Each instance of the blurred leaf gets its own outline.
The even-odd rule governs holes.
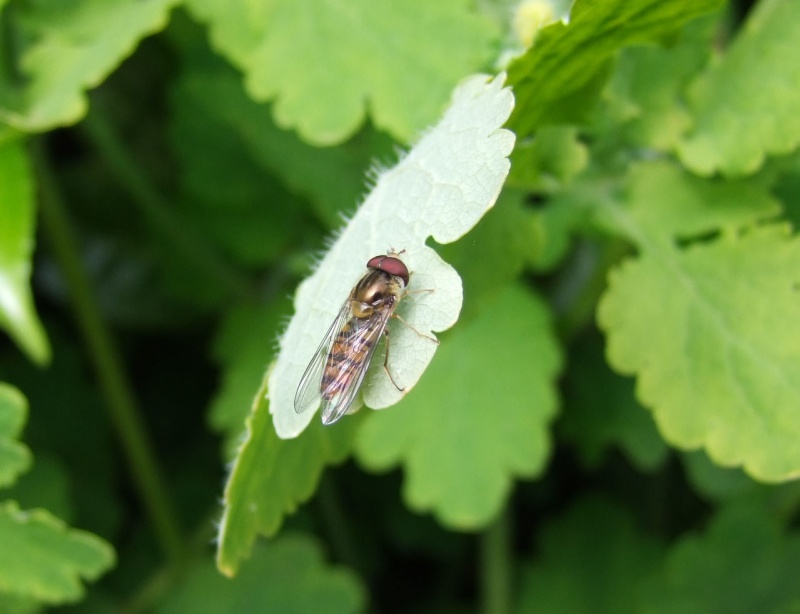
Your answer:
[[[622,138],[634,146],[653,148],[660,151],[671,152],[691,125],[691,115],[683,102],[683,93],[689,80],[695,77],[709,61],[718,19],[702,18],[689,23],[683,30],[678,41],[668,47],[635,47],[623,49],[619,57],[617,68],[604,95],[607,104],[600,115],[609,122],[609,129],[613,134],[612,138]]]
[[[44,508],[65,522],[72,523],[75,516],[75,506],[71,497],[70,479],[64,464],[60,459],[46,452],[37,452],[32,468],[11,487],[2,493],[4,499],[11,499],[18,503],[21,508]]]
[[[19,2],[12,13],[15,25],[19,30],[19,69],[26,79],[21,88],[0,87],[0,120],[22,131],[44,131],[60,126],[75,123],[85,115],[88,106],[84,90],[98,86],[131,52],[142,38],[163,28],[166,24],[169,12],[178,0],[74,0],[70,2]]]
[[[770,481],[790,479],[800,473],[800,449],[795,444],[800,437],[800,319],[796,318],[800,270],[800,244],[784,224],[752,225],[777,213],[779,206],[763,189],[753,182],[707,182],[689,176],[663,163],[641,165],[631,172],[627,208],[609,204],[607,214],[636,243],[642,254],[612,270],[608,289],[599,306],[598,320],[608,337],[608,358],[621,373],[637,374],[637,396],[652,412],[663,436],[672,444],[688,449],[704,446],[712,460],[724,466],[741,465],[755,479]],[[681,250],[674,237],[702,239]]]
[[[255,397],[252,413],[247,420],[247,436],[240,449],[226,487],[224,497],[224,512],[219,526],[217,568],[228,577],[236,575],[242,560],[250,555],[257,535],[271,536],[277,533],[286,515],[294,512],[299,504],[311,498],[326,465],[340,463],[349,453],[358,420],[349,420],[333,429],[325,427],[317,420],[299,437],[291,440],[278,439],[273,426],[266,396],[266,382]]]
[[[225,578],[216,571],[210,561],[204,560],[191,569],[180,585],[167,596],[155,612],[167,614],[210,612],[217,614],[252,612],[283,614],[325,614],[354,613],[364,611],[366,596],[362,585],[353,573],[343,568],[332,567],[324,563],[322,550],[313,538],[300,534],[287,533],[255,549],[249,563],[234,580]]]
[[[0,550],[0,591],[13,596],[30,597],[45,603],[54,604],[77,601],[85,594],[81,580],[92,581],[113,566],[115,557],[113,549],[104,541],[90,533],[68,528],[58,519],[45,510],[21,511],[15,502],[0,503],[0,534],[3,546]]]
[[[580,342],[571,352],[565,384],[565,409],[559,426],[564,438],[575,446],[585,462],[590,465],[598,465],[609,446],[617,445],[635,466],[642,471],[652,471],[661,465],[667,457],[668,449],[659,434],[649,413],[636,402],[632,382],[613,373],[603,359],[601,345],[594,339]]]
[[[516,280],[522,272],[527,261],[532,258],[539,245],[534,228],[536,215],[524,200],[524,194],[506,188],[501,193],[496,204],[484,216],[474,229],[456,242],[438,247],[437,251],[443,259],[454,267],[462,278],[466,301],[459,319],[465,320],[480,312],[488,303],[494,303],[497,296],[498,289]]]
[[[396,155],[393,141],[385,135],[367,128],[339,147],[321,148],[308,145],[294,133],[277,128],[273,122],[267,105],[255,102],[247,96],[238,73],[186,34],[182,43],[182,58],[188,66],[173,91],[172,99],[176,112],[176,126],[172,133],[176,148],[189,169],[199,171],[188,174],[186,181],[192,193],[210,204],[215,200],[223,207],[230,202],[242,207],[257,189],[260,194],[272,192],[265,189],[263,176],[264,170],[281,180],[287,189],[311,202],[317,215],[331,229],[342,224],[342,212],[352,210],[366,191],[365,169],[377,161],[393,159]],[[262,179],[256,184],[231,177],[253,177],[255,164],[260,166]],[[286,230],[285,224],[274,223],[274,228]],[[314,180],[309,182],[309,169],[313,169]],[[219,181],[220,175],[230,179]],[[282,203],[284,209],[292,203]]]
[[[50,361],[50,348],[42,326],[36,314],[29,282],[31,271],[31,260],[34,246],[35,220],[36,213],[32,172],[22,143],[17,141],[0,144],[0,328],[4,328],[33,361],[41,365]]]
[[[543,530],[538,547],[540,554],[534,565],[527,566],[523,572],[522,587],[517,614],[584,613],[598,614],[642,611],[640,598],[641,588],[647,577],[659,568],[663,554],[663,546],[656,540],[638,530],[631,515],[616,504],[599,498],[581,500],[556,520],[549,523]]]
[[[508,181],[509,185],[535,191],[554,191],[563,184],[567,183],[587,167],[588,159],[588,147],[580,140],[577,128],[565,126],[545,126],[536,131],[535,136],[517,144],[511,156],[511,171]]]
[[[394,167],[381,173],[368,197],[345,227],[313,273],[300,286],[295,296],[295,314],[280,342],[280,351],[269,381],[270,408],[279,437],[296,437],[314,417],[315,411],[295,413],[294,400],[297,387],[312,356],[370,259],[391,249],[404,250],[402,258],[411,273],[409,291],[435,289],[417,294],[400,309],[404,318],[423,335],[447,329],[457,320],[462,300],[461,278],[426,242],[430,236],[439,243],[449,243],[465,235],[495,203],[510,166],[507,158],[514,145],[514,134],[501,128],[513,106],[513,94],[503,86],[504,75],[491,79],[480,74],[463,82],[453,93],[453,103],[441,121]],[[392,355],[395,370],[405,388],[401,392],[385,374],[379,361],[375,361],[362,389],[364,403],[371,408],[385,408],[399,401],[417,383],[438,346],[408,327],[400,326],[392,329]]]
[[[27,417],[27,402],[24,396],[15,388],[7,384],[0,382],[0,488],[13,484],[19,475],[29,469],[32,459],[29,449],[17,440],[21,433]]]
[[[515,284],[501,291],[494,304],[487,306],[478,318],[462,326],[444,339],[437,358],[414,394],[408,396],[396,410],[371,414],[357,440],[356,451],[360,462],[370,470],[382,471],[402,462],[406,471],[404,497],[410,507],[420,512],[431,511],[447,526],[459,529],[476,529],[486,525],[497,515],[509,495],[514,477],[533,478],[542,472],[550,452],[549,424],[554,417],[557,402],[555,379],[561,360],[559,348],[551,330],[547,308],[533,295]]]
[[[224,438],[225,459],[233,459],[245,433],[245,422],[253,401],[253,390],[257,390],[263,378],[265,362],[269,363],[273,358],[270,353],[277,340],[281,316],[288,311],[288,301],[275,301],[265,305],[240,307],[229,311],[215,340],[214,353],[216,359],[224,368],[222,381],[209,410],[209,423],[214,430],[223,434]]]
[[[568,24],[561,22],[550,25],[539,32],[532,47],[509,66],[509,81],[513,85],[518,104],[508,125],[520,136],[527,136],[540,126],[556,123],[573,123],[583,121],[595,103],[610,74],[615,54],[623,47],[661,42],[676,33],[686,22],[721,6],[723,0],[610,0],[603,2],[588,0],[576,0],[571,11]]]
[[[215,0],[186,0],[189,11],[208,24],[214,45],[245,73],[247,89],[256,101],[274,100],[273,113],[278,127],[295,129],[306,142],[327,146],[346,140],[363,123],[368,106],[375,125],[407,143],[439,116],[451,90],[462,77],[483,68],[490,58],[492,41],[495,35],[490,22],[469,11],[466,0],[446,0],[433,3],[422,0],[361,0],[348,3],[347,11],[331,0],[257,0],[236,11]]]
[[[644,595],[648,603],[645,611],[649,613],[702,612],[706,614],[750,614],[754,612],[777,614],[796,612],[800,599],[800,586],[796,580],[796,571],[800,565],[800,536],[795,532],[785,534],[778,524],[757,507],[737,505],[724,508],[716,516],[710,526],[703,534],[684,538],[669,553],[663,573],[657,577]]]
[[[40,611],[43,607],[33,599],[0,593],[0,612],[7,614],[32,614]]]
[[[731,176],[752,174],[762,166],[765,156],[788,153],[800,145],[800,87],[800,54],[796,53],[796,41],[800,35],[800,4],[792,0],[764,0],[757,4],[725,57],[694,83],[690,91],[690,103],[694,116],[694,127],[677,149],[684,164],[698,174],[709,175],[718,172]]]

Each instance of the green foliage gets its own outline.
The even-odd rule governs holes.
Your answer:
[[[90,533],[68,528],[65,523],[44,509],[22,510],[15,500],[0,501],[0,541],[4,545],[0,551],[0,604],[4,611],[15,612],[34,611],[37,603],[54,604],[79,601],[84,595],[82,580],[94,580],[114,564],[114,551],[105,541]],[[0,382],[0,487],[11,485],[20,474],[27,469],[31,461],[30,450],[16,440],[23,428],[27,412],[26,400],[17,389]]]
[[[401,0],[252,0],[234,5],[220,0],[0,0],[0,335],[0,613],[25,614],[65,605],[82,612],[548,612],[797,612],[800,552],[794,520],[800,508],[800,250],[799,4],[794,0],[535,0],[490,2]],[[371,257],[395,248],[410,268],[410,288],[388,325],[391,347],[384,372],[385,340],[379,343],[354,411],[326,427],[314,411],[297,414],[292,403],[304,368]]]
[[[21,142],[0,143],[0,215],[3,221],[0,227],[0,327],[10,334],[31,359],[39,363],[45,363],[49,360],[50,350],[45,334],[34,309],[32,293],[29,288],[30,270],[30,260],[33,250],[35,226],[35,209],[33,199],[34,188],[28,160]]]
[[[235,614],[246,611],[293,613],[345,614],[363,611],[365,600],[363,588],[353,573],[347,570],[325,567],[320,547],[313,538],[300,534],[286,533],[254,550],[253,556],[234,583],[220,575],[208,559],[198,562],[174,591],[155,611],[167,614],[195,613],[204,611]]]
[[[361,0],[349,3],[347,10],[328,0],[261,0],[249,3],[244,10],[231,11],[226,4],[212,0],[187,0],[187,7],[208,25],[216,47],[245,74],[247,90],[256,101],[275,101],[273,112],[278,127],[295,129],[305,141],[320,145],[338,144],[353,134],[364,121],[367,103],[375,126],[406,142],[439,117],[453,87],[464,76],[482,68],[489,59],[494,32],[490,22],[468,12],[466,0],[443,0],[433,3],[422,0]]]
[[[551,446],[547,428],[554,417],[556,400],[553,382],[560,365],[559,353],[543,303],[528,291],[513,285],[501,290],[494,302],[488,303],[475,319],[444,339],[444,343],[426,377],[397,410],[386,410],[370,416],[360,433],[356,449],[359,460],[369,469],[382,471],[400,462],[405,466],[408,477],[404,493],[408,506],[421,512],[430,511],[445,525],[458,529],[475,529],[485,525],[498,514],[509,496],[513,477],[531,478],[541,473],[550,454]],[[496,374],[490,379],[483,377],[488,371]]]

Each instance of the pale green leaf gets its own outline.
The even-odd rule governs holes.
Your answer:
[[[21,4],[13,22],[19,31],[18,39],[22,41],[19,70],[27,78],[21,90],[0,95],[0,120],[24,131],[44,131],[57,126],[75,123],[85,115],[88,106],[85,90],[96,87],[131,53],[142,38],[162,29],[166,25],[169,12],[178,0],[75,0],[71,2],[34,2]]]
[[[722,4],[721,0],[611,0],[600,2],[593,0],[576,0],[571,11],[568,24],[560,22],[550,25],[539,32],[532,47],[509,66],[509,81],[514,86],[518,107],[510,121],[510,126],[520,135],[528,135],[540,126],[553,123],[572,123],[583,120],[596,101],[607,80],[616,52],[626,46],[658,43],[676,33],[687,21],[714,10]]]
[[[30,452],[18,439],[27,418],[27,402],[24,396],[15,388],[7,384],[0,382],[0,488],[13,484],[17,477],[29,468],[32,460]]]
[[[780,206],[755,182],[708,182],[688,176],[664,164],[648,164],[633,170],[628,195],[630,208],[609,204],[609,216],[637,245],[641,255],[622,264],[610,273],[609,288],[599,304],[598,320],[608,337],[608,359],[619,372],[637,375],[637,398],[652,411],[663,437],[675,445],[687,449],[703,446],[714,461],[725,466],[742,465],[751,476],[764,481],[784,480],[800,475],[800,352],[800,321],[797,310],[800,281],[800,243],[784,224],[753,225],[775,214]],[[675,238],[705,238],[680,249]]]
[[[364,589],[355,574],[345,569],[324,564],[321,548],[313,538],[300,534],[288,533],[255,549],[249,563],[235,579],[225,578],[216,571],[210,561],[203,561],[190,570],[182,581],[169,594],[155,611],[164,614],[194,614],[200,612],[212,612],[216,614],[237,614],[248,612],[283,614],[344,614],[364,611],[366,597]]]
[[[696,173],[708,175],[718,172],[733,176],[753,173],[761,167],[766,156],[789,153],[800,145],[800,56],[797,52],[797,41],[800,36],[800,4],[794,0],[764,0],[757,4],[725,57],[696,82],[690,91],[690,103],[694,116],[694,127],[679,146],[678,152],[683,162]]]
[[[280,352],[269,382],[270,408],[279,437],[295,437],[312,421],[315,411],[294,412],[294,396],[304,370],[354,285],[365,272],[368,259],[393,249],[405,251],[401,257],[411,272],[409,290],[435,290],[416,294],[400,304],[399,313],[422,334],[448,329],[457,320],[462,301],[461,281],[456,271],[424,243],[430,237],[440,243],[451,243],[468,232],[494,203],[509,169],[508,156],[514,144],[514,134],[501,128],[513,107],[513,96],[508,88],[503,88],[503,76],[490,80],[484,76],[474,76],[455,89],[451,106],[441,121],[394,167],[381,173],[367,199],[339,235],[311,277],[302,282],[295,297],[296,312],[280,342]],[[415,385],[432,358],[438,345],[409,328],[392,322],[392,369],[404,388],[401,392],[388,378],[376,360],[363,388],[365,405],[374,408],[385,408],[397,402]]]
[[[443,524],[460,529],[476,529],[486,525],[503,508],[515,478],[533,478],[542,472],[551,450],[549,425],[555,415],[557,399],[555,380],[561,361],[559,348],[550,326],[548,310],[538,298],[515,284],[508,287],[474,319],[447,336],[427,375],[397,411],[372,413],[359,434],[355,448],[361,464],[372,470],[386,470],[401,463],[407,472],[403,495],[410,508],[422,512],[431,511]]]
[[[345,140],[363,123],[368,107],[374,124],[407,143],[440,115],[451,89],[463,76],[484,68],[491,55],[494,32],[490,22],[471,12],[467,0],[354,0],[344,5],[328,0],[256,0],[234,10],[217,0],[186,0],[191,12],[209,25],[212,41],[245,75],[247,89],[257,101],[274,101],[273,112],[278,127],[296,129],[304,140],[317,144],[334,144]]]
[[[631,613],[640,611],[640,588],[650,575],[659,568],[663,554],[663,545],[637,528],[631,514],[614,503],[598,498],[580,501],[558,519],[544,528],[537,547],[539,555],[535,564],[524,567],[521,583],[522,587],[518,607],[514,610],[518,614],[576,614]]]
[[[113,549],[103,540],[87,532],[68,528],[64,523],[44,510],[23,511],[13,502],[0,503],[0,542],[3,546],[0,550],[0,592],[21,597],[30,597],[45,603],[55,604],[78,601],[84,594],[83,581],[93,581],[113,565],[115,558]]]
[[[35,210],[33,176],[23,144],[17,141],[0,144],[0,327],[8,332],[11,336],[34,362],[41,364],[47,363],[50,358],[50,348],[42,326],[36,314],[30,287],[31,262],[35,237]]]
[[[774,519],[755,506],[736,505],[723,508],[703,534],[684,538],[670,552],[662,572],[642,596],[647,605],[643,610],[649,614],[673,614],[677,612],[701,612],[705,614],[788,614],[796,611],[800,600],[800,585],[797,581],[796,571],[800,566],[800,537],[796,532],[786,533]]]
[[[294,512],[300,503],[307,501],[314,493],[325,465],[341,462],[349,453],[358,420],[350,420],[334,429],[325,428],[320,421],[315,421],[300,437],[289,440],[279,439],[275,433],[265,396],[266,389],[263,385],[257,394],[252,413],[247,421],[247,434],[236,459],[224,493],[224,511],[219,527],[217,565],[220,571],[229,576],[235,575],[243,559],[249,556],[257,535],[272,536],[279,530],[286,515]]]

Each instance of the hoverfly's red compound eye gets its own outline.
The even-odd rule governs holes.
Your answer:
[[[409,272],[405,264],[397,258],[385,255],[380,255],[370,259],[367,264],[367,268],[377,269],[385,272],[393,276],[400,277],[403,281],[406,287],[409,281]]]

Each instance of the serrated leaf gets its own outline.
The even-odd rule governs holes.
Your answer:
[[[190,69],[184,72],[172,92],[172,101],[176,108],[176,121],[172,133],[176,148],[190,167],[203,172],[186,173],[186,180],[194,195],[219,208],[224,204],[226,210],[232,204],[254,210],[272,226],[270,232],[286,234],[286,225],[291,226],[291,218],[276,224],[275,215],[263,215],[263,203],[251,204],[257,189],[258,199],[270,193],[269,202],[282,204],[276,214],[285,217],[298,214],[285,204],[285,199],[264,186],[264,170],[274,174],[294,193],[311,201],[319,217],[332,228],[341,224],[341,211],[352,209],[365,190],[364,171],[375,156],[382,160],[392,153],[392,141],[382,134],[371,132],[357,135],[343,146],[323,149],[307,145],[293,133],[278,129],[269,119],[269,106],[255,102],[246,95],[239,75],[219,59],[205,59],[201,52],[193,48],[187,53]],[[218,182],[219,175],[236,177],[236,181]],[[308,168],[313,168],[315,181],[308,181]],[[197,147],[197,141],[202,138],[207,147]],[[253,185],[248,179],[257,175],[258,183]]]
[[[501,128],[513,107],[513,97],[502,76],[489,80],[484,76],[471,77],[455,90],[452,105],[441,121],[393,168],[380,174],[371,193],[335,241],[312,276],[301,284],[294,299],[296,312],[280,342],[280,353],[269,380],[270,408],[279,437],[296,437],[312,419],[315,412],[295,413],[294,396],[304,370],[347,296],[364,272],[367,260],[391,249],[405,250],[402,258],[411,273],[409,291],[433,289],[401,303],[399,313],[423,335],[447,329],[457,320],[462,300],[459,274],[424,243],[430,237],[440,243],[451,243],[468,232],[494,203],[509,169],[508,156],[514,144],[514,134]],[[415,385],[435,353],[437,345],[406,326],[392,327],[392,368],[406,390],[400,392],[375,361],[363,388],[365,405],[374,408],[385,408],[395,403]]]
[[[206,612],[238,614],[242,612],[272,612],[284,614],[339,614],[363,612],[366,599],[364,588],[353,573],[345,569],[326,565],[319,545],[312,537],[289,532],[255,550],[249,563],[233,581],[220,576],[209,562],[203,561],[188,572],[184,580],[173,590],[155,611],[167,614]]]
[[[721,0],[615,0],[607,1],[577,0],[572,8],[568,24],[557,23],[540,30],[531,49],[509,66],[509,82],[514,86],[518,106],[509,123],[520,136],[530,134],[539,126],[554,123],[572,123],[583,120],[596,101],[608,77],[615,53],[622,47],[660,42],[674,34],[688,21],[721,6]]]
[[[555,380],[561,361],[559,347],[551,329],[547,309],[539,299],[517,285],[508,287],[474,320],[447,337],[427,377],[421,381],[416,392],[403,401],[402,411],[377,413],[369,416],[357,439],[356,452],[361,463],[369,469],[382,471],[400,463],[407,469],[404,496],[409,507],[421,512],[432,511],[442,523],[457,529],[475,529],[487,525],[500,510],[509,494],[514,477],[531,478],[542,472],[550,452],[549,424],[555,415],[557,400]]]
[[[7,90],[0,97],[0,120],[20,130],[39,132],[76,122],[84,116],[88,106],[85,90],[95,87],[131,53],[140,39],[166,26],[169,11],[178,0],[78,0],[71,2],[44,2],[22,3],[14,14],[17,18],[14,24],[18,30],[18,40],[23,41],[19,55],[19,70],[26,78],[24,88],[16,91]]]
[[[608,359],[618,371],[637,375],[637,397],[651,410],[662,434],[672,444],[688,449],[703,446],[714,461],[725,466],[742,465],[751,476],[764,481],[785,480],[800,474],[800,449],[795,445],[800,437],[800,319],[796,318],[800,280],[800,243],[783,224],[752,226],[758,221],[774,215],[780,208],[764,189],[751,182],[705,182],[662,164],[643,165],[632,172],[628,209],[612,206],[614,220],[640,248],[640,257],[623,263],[609,275],[609,288],[599,304],[598,320],[608,337]],[[679,249],[674,237],[701,237],[705,240]]]
[[[765,0],[757,4],[726,56],[692,86],[689,99],[694,116],[694,127],[679,146],[678,152],[684,164],[698,174],[709,175],[718,172],[731,176],[752,174],[762,166],[765,156],[788,153],[800,145],[800,87],[800,54],[796,53],[796,42],[800,36],[800,4],[792,0]]]
[[[795,531],[787,535],[776,522],[755,506],[736,505],[725,508],[715,517],[705,534],[685,538],[670,552],[663,571],[643,595],[647,605],[646,611],[655,614],[681,612],[701,612],[711,614],[749,614],[753,612],[784,614],[795,612],[800,599],[800,586],[796,581],[796,570],[800,564],[800,538]]]
[[[27,416],[27,403],[25,397],[15,388],[7,384],[0,382],[0,488],[13,484],[17,477],[30,467],[32,459],[29,449],[17,440],[25,423]]]
[[[50,361],[50,348],[42,326],[36,314],[30,287],[31,262],[35,237],[35,220],[34,187],[32,173],[23,144],[19,141],[0,144],[0,327],[7,331],[32,360],[40,365]]]
[[[640,589],[651,573],[658,569],[663,555],[663,546],[656,540],[638,530],[631,515],[616,504],[600,498],[581,500],[558,519],[543,530],[538,547],[540,555],[535,564],[524,569],[519,604],[515,610],[518,614],[583,613],[599,614],[642,611],[639,597]]]
[[[83,581],[93,581],[114,564],[115,556],[111,546],[99,538],[89,533],[69,528],[61,521],[45,510],[22,511],[13,501],[0,504],[0,540],[4,546],[0,550],[0,592],[23,597],[31,597],[44,603],[55,604],[78,601],[84,594]]]
[[[592,340],[579,342],[572,353],[564,387],[565,393],[565,409],[558,427],[564,438],[575,446],[586,464],[591,465],[599,464],[608,448],[614,444],[623,451],[633,464],[643,471],[656,469],[665,460],[668,450],[658,432],[652,419],[635,400],[633,382],[611,372],[603,357],[600,345]]]
[[[490,57],[494,32],[490,22],[471,12],[466,0],[445,0],[433,3],[422,0],[360,0],[348,2],[347,11],[331,0],[257,0],[235,11],[215,0],[187,0],[187,6],[198,18],[208,23],[214,45],[245,73],[247,89],[257,101],[274,101],[273,112],[278,127],[296,129],[304,140],[321,146],[339,143],[354,133],[363,122],[368,106],[375,125],[407,143],[440,115],[451,88],[464,76],[481,69]]]
[[[265,396],[266,389],[264,385],[257,394],[253,410],[247,421],[247,436],[239,452],[225,490],[223,515],[219,528],[217,566],[221,572],[229,576],[235,576],[242,560],[249,556],[257,535],[271,536],[277,533],[286,515],[294,512],[299,504],[308,500],[314,492],[325,466],[341,462],[349,453],[358,420],[351,420],[335,429],[324,428],[320,422],[316,422],[299,437],[291,440],[278,439],[272,424]]]

